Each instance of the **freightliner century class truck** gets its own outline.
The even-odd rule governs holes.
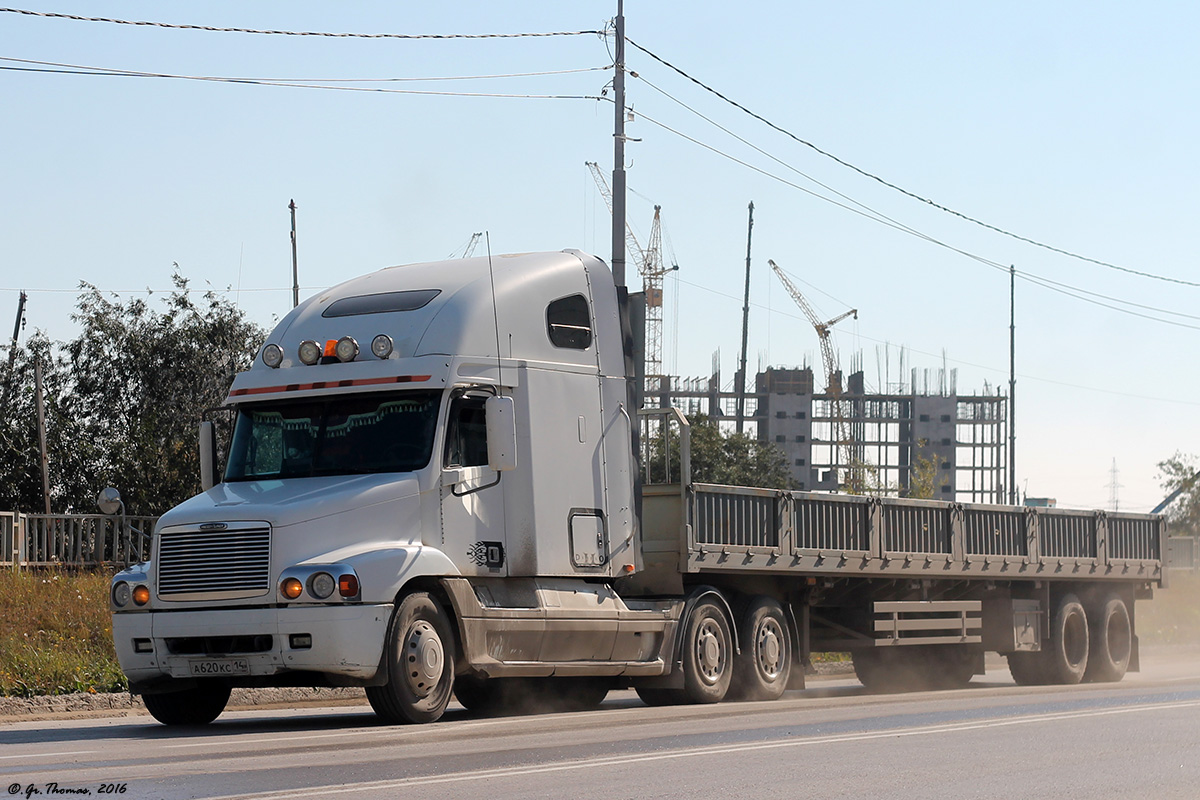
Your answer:
[[[376,714],[390,723],[438,720],[453,695],[470,710],[499,710],[523,692],[578,709],[598,704],[612,687],[632,687],[649,704],[773,699],[802,683],[811,652],[850,652],[859,679],[870,689],[959,687],[983,671],[984,651],[1002,652],[1022,685],[1119,680],[1139,663],[1134,604],[1165,584],[1165,525],[1157,516],[876,498],[701,484],[690,481],[687,421],[674,409],[636,409],[637,343],[629,298],[600,259],[574,251],[464,259],[383,269],[322,292],[288,313],[227,395],[237,415],[222,477],[214,475],[214,439],[201,431],[205,491],[165,514],[155,527],[150,559],[116,575],[112,585],[113,634],[122,669],[153,715],[165,724],[205,724],[220,715],[234,686],[362,686]]]

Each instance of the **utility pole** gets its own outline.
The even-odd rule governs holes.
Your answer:
[[[737,386],[736,430],[738,434],[743,433],[745,417],[745,393],[749,311],[750,289],[751,243],[754,205],[751,200],[748,207],[748,216],[747,251],[746,257],[744,299],[740,363],[736,378]]]
[[[293,198],[289,201],[289,206],[291,217],[291,242],[293,274],[293,307],[298,306],[299,296],[296,227],[296,205]]]
[[[24,317],[24,312],[27,296],[25,292],[21,290],[19,300],[15,324],[9,354],[7,375],[5,380],[3,404],[3,410],[7,412],[10,391],[14,372],[18,341],[20,331]]]
[[[613,202],[612,215],[612,268],[615,284],[619,287],[625,287],[626,174],[624,169],[625,121],[625,21],[623,13],[623,0],[618,0],[618,9],[615,24],[616,43],[614,65],[614,161],[612,187]]]
[[[1015,466],[1016,462],[1015,453],[1015,323],[1015,266],[1010,264],[1010,367],[1008,423],[1009,433],[1008,441],[1009,459],[1008,469],[1009,475],[1009,500],[1011,505],[1017,505],[1019,501]]]
[[[43,488],[44,507],[47,517],[51,514],[49,479],[48,470],[48,458],[46,436],[42,374],[40,358],[35,357],[35,382],[36,406],[40,452],[40,464]]]

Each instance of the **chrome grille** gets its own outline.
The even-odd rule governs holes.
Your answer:
[[[159,596],[199,595],[229,597],[255,597],[270,591],[270,528],[256,527],[247,529],[231,529],[219,531],[179,530],[166,530],[161,533],[158,549],[158,592]]]

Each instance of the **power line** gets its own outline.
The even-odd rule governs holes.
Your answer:
[[[828,197],[747,162],[658,121],[642,112],[637,112],[639,117],[663,129],[733,162],[797,190],[883,225],[890,227],[969,258],[991,268],[1007,274],[1009,267],[987,258],[955,246],[891,219],[852,199],[846,199],[861,208],[856,208]],[[1040,283],[1043,287],[1111,310],[1164,324],[1196,330],[1200,327],[1172,320],[1163,319],[1105,303],[1082,295],[1087,294],[1110,301],[1176,316],[1198,318],[1183,313],[1141,305],[1053,281],[1019,270],[1016,275],[1032,282]]]
[[[1129,398],[1191,406],[1200,406],[1200,401],[1192,401],[1176,398],[1148,396],[1097,387],[1071,383],[1032,375],[1019,373],[1018,377],[1059,386]],[[909,352],[927,356],[952,363],[1006,375],[1007,369],[946,357],[944,353],[932,353],[905,345],[904,348]],[[676,274],[675,279],[681,283],[740,304],[743,298],[680,278]],[[801,316],[752,302],[752,306],[772,314],[789,318],[808,324],[808,320]],[[889,346],[897,343],[858,333],[857,336],[868,341]]]
[[[1110,269],[1165,282],[1195,287],[1200,287],[1200,283],[1132,269],[1056,247],[1006,230],[945,206],[888,181],[837,156],[800,137],[725,95],[627,37],[626,42],[701,88],[786,136],[845,167],[898,192],[951,215],[1008,237],[1072,258]]]
[[[60,13],[1,7],[0,12],[46,18],[172,29],[282,36],[369,39],[398,39],[402,40],[439,39],[501,39],[554,37],[588,35],[603,35],[603,31],[591,30],[543,32],[473,34],[425,34],[367,33],[300,31],[223,27],[131,20],[102,17],[91,17]]]
[[[24,67],[0,65],[0,70],[49,74],[87,75],[103,77],[154,78],[278,87],[410,95],[521,99],[586,100],[607,100],[602,96],[584,95],[499,93],[495,92],[461,92],[357,86],[329,85],[322,83],[309,83],[294,81],[216,76],[199,76],[66,65],[70,68]]]
[[[301,83],[364,83],[461,81],[551,76],[611,70],[612,64],[606,66],[530,72],[475,75],[377,78],[272,78],[233,76],[221,80],[255,81]],[[116,68],[101,67],[10,57],[0,57],[0,61],[82,70],[123,75],[158,76],[163,74]]]

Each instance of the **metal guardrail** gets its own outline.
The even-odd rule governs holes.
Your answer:
[[[149,557],[151,536],[157,517],[135,516],[19,514],[9,512],[0,514],[0,565],[15,567],[92,566],[107,564],[128,565]]]

